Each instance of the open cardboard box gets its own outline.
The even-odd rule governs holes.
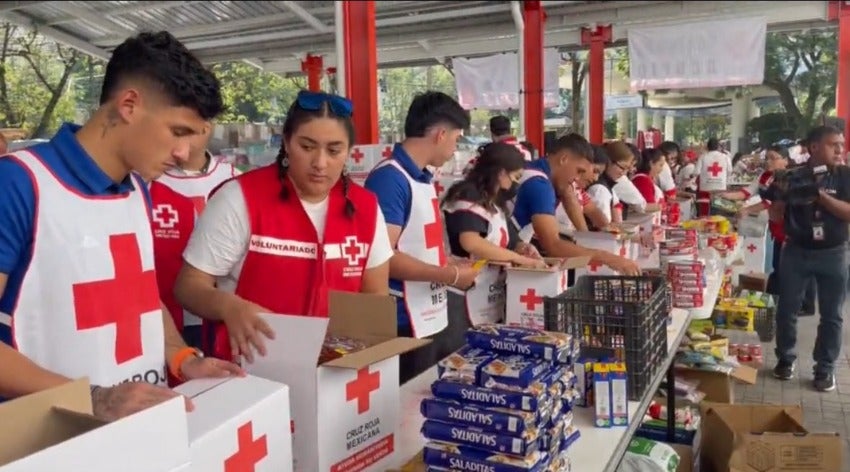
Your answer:
[[[426,345],[430,340],[397,337],[396,300],[391,297],[340,292],[330,292],[330,318],[323,318],[275,314],[261,315],[276,333],[276,339],[267,342],[267,355],[245,365],[247,373],[290,385],[293,423],[293,451],[295,471],[320,472],[349,470],[368,471],[384,471],[393,463],[397,449],[396,430],[399,424],[400,404],[398,355]],[[365,349],[316,366],[326,333],[360,339],[369,346]]]
[[[507,269],[506,283],[507,287],[506,302],[506,324],[515,325],[538,329],[545,329],[543,317],[544,313],[543,302],[544,297],[555,297],[564,292],[569,286],[569,270],[586,267],[590,261],[590,257],[575,257],[573,258],[548,258],[544,259],[550,267],[541,268],[511,267]]]
[[[803,426],[802,408],[798,406],[756,405],[731,405],[704,403],[701,408],[702,414],[702,433],[701,455],[704,469],[720,472],[835,472],[842,470],[844,442],[837,433],[809,433]]]
[[[730,374],[701,370],[689,367],[676,366],[675,371],[676,375],[688,380],[694,380],[699,382],[697,389],[706,394],[705,401],[729,404],[734,403],[734,386],[733,382],[736,381],[750,385],[757,384],[758,370],[750,366],[742,365],[733,370]]]
[[[190,463],[185,406],[183,398],[175,398],[119,420],[108,423],[94,417],[88,379],[80,379],[52,389],[26,396],[0,404],[0,444],[0,472],[43,472],[59,470],[67,471],[106,472],[124,471],[133,472],[171,472],[188,469]]]

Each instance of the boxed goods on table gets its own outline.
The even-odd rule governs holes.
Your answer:
[[[673,307],[688,309],[702,307],[705,302],[704,295],[706,285],[705,264],[702,260],[692,260],[690,261],[669,261],[667,267],[667,277],[671,284],[672,301]]]
[[[565,451],[580,436],[573,423],[572,408],[579,395],[572,366],[578,356],[578,343],[569,335],[526,328],[497,325],[480,325],[469,329],[466,336],[468,344],[438,363],[438,378],[432,385],[433,397],[424,399],[420,408],[425,420],[421,432],[429,440],[423,452],[423,460],[430,470],[476,471],[480,470],[557,472],[570,470]]]

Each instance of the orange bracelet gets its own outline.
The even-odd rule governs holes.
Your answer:
[[[185,347],[176,352],[172,357],[168,363],[169,370],[172,376],[180,380],[185,380],[180,370],[185,361],[191,357],[194,356],[200,357],[197,349],[190,347]]]

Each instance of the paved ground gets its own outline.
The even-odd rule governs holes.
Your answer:
[[[779,381],[771,376],[771,370],[776,361],[772,344],[764,344],[765,366],[759,371],[759,382],[753,386],[739,385],[736,390],[736,402],[744,403],[791,404],[803,404],[805,426],[813,432],[838,431],[844,439],[845,446],[843,471],[850,472],[850,344],[850,317],[846,316],[848,310],[845,310],[845,322],[843,332],[843,341],[844,349],[836,367],[837,390],[827,393],[820,393],[814,390],[811,385],[813,361],[811,357],[818,320],[817,316],[800,319],[799,328],[797,377],[790,381]],[[737,336],[729,336],[734,341]]]

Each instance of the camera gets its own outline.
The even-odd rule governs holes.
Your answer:
[[[761,194],[762,198],[773,201],[783,201],[792,206],[803,206],[815,203],[819,196],[820,182],[828,173],[828,168],[824,166],[811,167],[807,165],[803,165],[775,172],[773,183]]]

